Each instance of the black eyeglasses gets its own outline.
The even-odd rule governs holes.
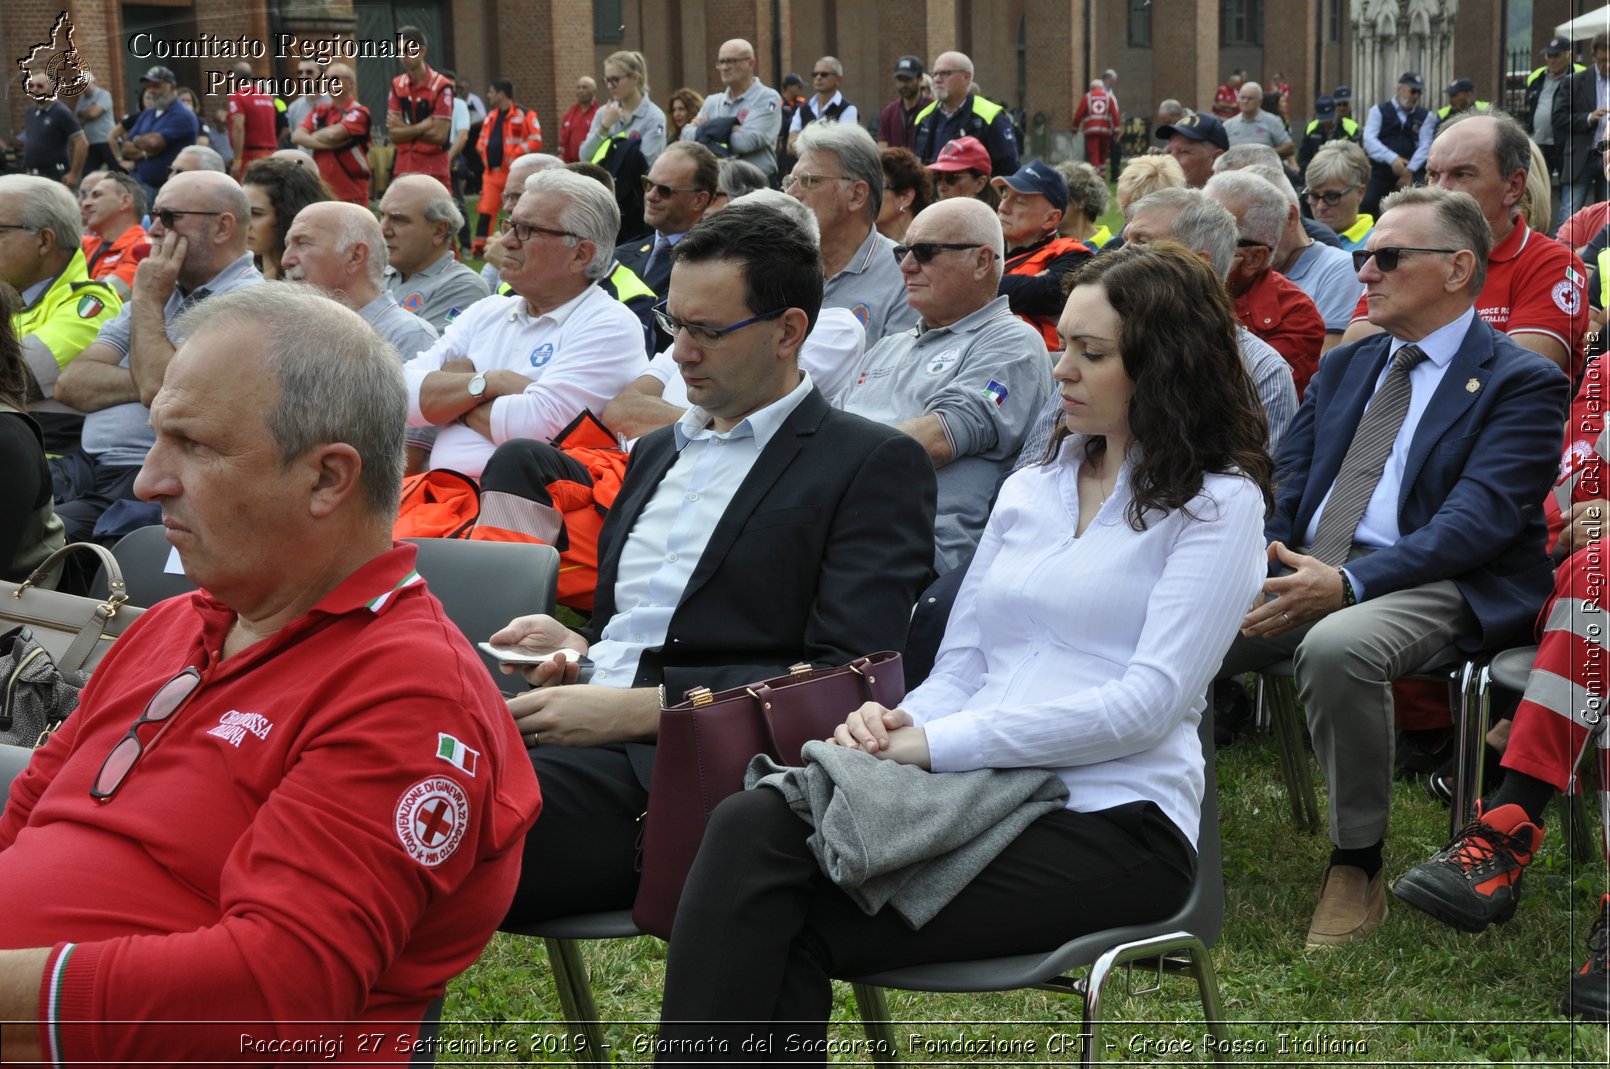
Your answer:
[[[1312,203],[1318,203],[1322,201],[1329,206],[1336,206],[1343,197],[1360,188],[1357,184],[1349,186],[1342,190],[1334,192],[1319,193],[1305,189],[1302,195]]]
[[[187,667],[158,689],[127,733],[113,748],[100,767],[90,792],[92,798],[102,803],[108,802],[120,787],[145,751],[156,744],[176,713],[196,690],[201,680],[201,673],[196,667]],[[142,743],[138,734],[140,727],[151,722],[165,722],[147,744]]]
[[[726,336],[746,327],[761,322],[775,319],[788,311],[786,307],[746,319],[723,328],[713,328],[684,322],[670,315],[667,310],[667,301],[661,301],[652,308],[657,323],[662,331],[674,339],[680,331],[686,331],[690,340],[703,349],[712,350],[718,348]]]
[[[897,263],[903,263],[908,254],[913,255],[919,264],[928,264],[942,251],[959,251],[988,247],[975,243],[918,242],[910,245],[896,245],[893,250]]]
[[[1272,248],[1266,243],[1250,239],[1242,238],[1237,241],[1237,248]]]
[[[654,191],[658,193],[660,198],[665,199],[679,193],[693,193],[702,191],[692,187],[684,188],[673,187],[662,183],[654,182],[645,176],[640,179],[644,194]]]
[[[182,216],[217,216],[224,213],[217,211],[200,211],[178,210],[164,208],[153,211],[153,216],[167,229],[171,229],[174,225],[175,219]]]
[[[1401,256],[1406,253],[1453,254],[1462,250],[1452,249],[1384,246],[1372,250],[1368,249],[1355,250],[1352,255],[1355,272],[1362,271],[1365,265],[1373,258],[1379,270],[1383,273],[1390,273],[1398,268]]]
[[[611,87],[618,85],[627,76],[617,75],[615,76],[605,76],[605,84]]]
[[[568,231],[550,228],[529,224],[511,219],[509,223],[509,229],[521,244],[529,242],[534,234],[540,234],[557,237],[574,238],[581,241],[580,236]]]

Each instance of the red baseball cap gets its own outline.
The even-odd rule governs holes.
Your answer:
[[[988,175],[992,169],[991,159],[984,145],[976,138],[965,136],[953,140],[944,145],[935,160],[930,166],[930,170],[938,172],[955,172],[971,170]]]

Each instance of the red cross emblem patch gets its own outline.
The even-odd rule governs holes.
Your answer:
[[[397,834],[406,852],[423,866],[434,867],[449,859],[463,839],[470,816],[469,802],[462,788],[452,780],[444,777],[431,777],[420,781],[406,790],[397,803],[394,822]]]

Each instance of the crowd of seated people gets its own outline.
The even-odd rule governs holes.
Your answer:
[[[80,711],[17,782],[0,825],[0,895],[29,880],[73,881],[83,835],[141,863],[128,916],[76,926],[111,880],[103,872],[0,937],[0,1008],[48,988],[53,1023],[0,1051],[107,1061],[217,1042],[204,1030],[139,1038],[102,1024],[240,997],[265,1020],[415,1020],[496,927],[631,906],[662,702],[906,645],[919,627],[943,635],[930,673],[900,706],[852,712],[816,760],[877,787],[893,765],[919,790],[963,769],[1040,778],[1054,800],[914,925],[895,903],[870,914],[820,870],[780,784],[735,795],[718,809],[688,883],[669,947],[662,1039],[757,1038],[779,1021],[827,1021],[828,978],[925,960],[1043,950],[1083,932],[1171,915],[1192,888],[1203,781],[1196,727],[1219,680],[1290,660],[1330,796],[1329,848],[1306,944],[1323,948],[1365,939],[1385,923],[1397,681],[1442,650],[1473,657],[1523,643],[1544,611],[1539,673],[1506,731],[1502,786],[1454,841],[1392,888],[1400,899],[1466,929],[1505,920],[1543,836],[1543,806],[1604,731],[1577,711],[1603,680],[1576,672],[1600,538],[1599,432],[1569,435],[1559,486],[1561,431],[1577,383],[1581,423],[1600,372],[1581,358],[1590,315],[1584,261],[1527,226],[1534,152],[1515,121],[1493,111],[1444,121],[1428,149],[1427,182],[1359,215],[1356,148],[1329,143],[1311,160],[1307,200],[1352,250],[1315,236],[1273,150],[1226,151],[1195,186],[1172,156],[1137,157],[1117,182],[1124,227],[1100,225],[1107,187],[1096,172],[1030,159],[998,174],[982,141],[956,137],[929,164],[832,119],[803,125],[774,191],[757,164],[721,160],[696,138],[658,144],[624,199],[610,167],[529,153],[512,160],[479,271],[454,245],[464,221],[449,189],[428,173],[395,176],[372,208],[335,199],[314,167],[261,158],[238,181],[195,145],[173,153],[172,174],[87,174],[78,197],[48,178],[0,177],[0,419],[7,459],[0,576],[15,580],[66,539],[104,543],[160,522],[200,593],[142,619],[93,678]],[[553,544],[568,623],[537,605],[486,640],[566,655],[524,671],[531,688],[502,702],[394,539],[419,528],[420,487],[472,486],[465,538]],[[604,70],[623,86],[593,140],[656,121],[641,55],[619,52]],[[153,819],[166,787],[239,838],[200,848]],[[388,767],[297,837],[355,747]],[[1598,936],[1566,1011],[1604,1018],[1609,968]],[[296,855],[337,851],[366,877],[345,891]],[[413,714],[408,730],[380,744],[367,736]],[[310,699],[327,678],[341,683],[327,710]]]

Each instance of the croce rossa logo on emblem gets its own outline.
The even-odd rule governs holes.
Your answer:
[[[74,27],[69,13],[63,11],[55,21],[48,41],[34,45],[25,56],[18,60],[24,92],[39,103],[47,103],[61,96],[76,96],[87,90],[89,71],[84,67],[73,39]],[[34,87],[34,76],[41,74],[46,77],[43,93]]]

